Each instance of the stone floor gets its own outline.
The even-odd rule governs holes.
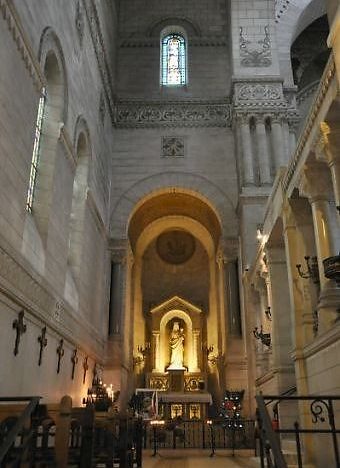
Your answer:
[[[168,450],[162,449],[154,458],[151,451],[145,451],[143,454],[143,468],[258,468],[260,465],[258,461],[253,457],[253,452],[243,453],[245,452],[236,453],[234,458],[232,455],[231,451],[218,451],[213,458],[209,456],[210,451],[204,450]]]

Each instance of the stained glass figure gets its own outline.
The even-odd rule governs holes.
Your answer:
[[[161,77],[162,81],[162,85],[168,86],[185,85],[186,83],[186,45],[185,40],[180,34],[171,34],[164,37],[162,41],[162,72]]]
[[[29,185],[27,193],[26,205],[26,209],[28,212],[32,212],[34,194],[36,183],[38,166],[40,149],[40,145],[42,129],[45,108],[46,102],[46,88],[43,88],[39,101],[37,117],[36,122],[33,148],[31,164],[30,173]]]

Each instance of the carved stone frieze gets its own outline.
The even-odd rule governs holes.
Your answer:
[[[142,102],[138,101],[120,101],[117,106],[117,126],[121,128],[174,127],[225,127],[231,125],[231,107],[229,103],[221,101],[217,102],[201,101],[178,102],[174,101],[171,102],[149,101]]]
[[[252,83],[236,83],[234,90],[234,101],[236,106],[256,107],[271,106],[276,106],[286,107],[287,104],[283,96],[282,83],[258,83],[254,82]]]
[[[149,381],[149,385],[151,389],[153,389],[163,391],[167,391],[169,388],[169,377],[167,376],[151,376]]]
[[[246,38],[243,27],[240,27],[239,38],[240,55],[241,59],[241,66],[248,67],[268,67],[272,64],[271,53],[271,43],[269,29],[269,25],[266,25],[264,29],[264,38],[254,43]]]

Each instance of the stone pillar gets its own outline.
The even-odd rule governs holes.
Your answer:
[[[296,142],[297,123],[294,121],[290,121],[288,122],[289,134],[289,141],[290,157],[292,156],[295,151],[297,140]]]
[[[199,342],[200,330],[193,330],[193,366],[194,372],[199,372],[200,370],[199,368],[198,351]]]
[[[270,284],[270,293],[271,313],[271,328],[272,338],[273,364],[278,374],[278,386],[277,390],[280,394],[295,384],[294,366],[290,354],[293,348],[291,332],[292,328],[292,324],[289,298],[286,293],[289,290],[287,268],[284,246],[267,246],[266,250],[268,270],[268,277]]]
[[[335,283],[324,276],[323,260],[328,257],[337,255],[340,249],[340,240],[339,229],[337,223],[337,214],[330,190],[332,186],[330,174],[326,165],[322,163],[318,163],[307,166],[304,172],[307,192],[312,209],[315,238],[318,262],[320,278],[320,286],[321,290],[318,308],[320,312],[319,317],[319,329],[321,332],[326,330],[332,326],[337,317],[336,309],[339,305],[340,301],[340,289],[336,287]]]
[[[122,286],[123,276],[123,259],[115,255],[111,263],[111,277],[110,300],[110,306],[109,329],[109,335],[119,334],[121,333],[122,311],[122,294],[123,290]]]
[[[232,260],[224,262],[226,285],[227,300],[228,322],[227,331],[229,336],[240,337],[242,333],[241,316],[240,311],[239,288],[239,282],[238,278],[237,265],[236,261]]]
[[[154,351],[154,367],[153,372],[161,372],[160,359],[160,332],[158,331],[154,331],[152,332]]]
[[[271,120],[271,124],[273,140],[274,154],[275,159],[276,171],[281,167],[287,165],[287,160],[286,155],[284,149],[284,140],[283,133],[282,124],[280,116],[274,115]]]
[[[271,171],[271,163],[270,152],[268,146],[267,138],[264,120],[262,116],[256,116],[256,136],[258,153],[258,157],[260,172],[260,178],[261,184],[271,184],[272,180]]]
[[[325,161],[328,165],[331,173],[334,195],[335,203],[338,208],[340,205],[340,154],[339,150],[340,144],[340,130],[336,128],[331,128],[326,122],[322,122],[320,126],[321,128],[321,135],[319,140],[315,148],[318,159]]]
[[[249,119],[248,115],[242,115],[240,119],[241,127],[242,158],[243,166],[243,181],[244,185],[253,185],[255,181],[254,176],[254,169],[253,152],[251,136],[250,131]]]

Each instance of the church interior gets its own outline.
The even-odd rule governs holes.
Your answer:
[[[119,420],[120,434],[129,434],[127,418],[148,420],[155,452],[163,425],[201,421],[215,445],[215,421],[225,417],[240,429],[248,420],[259,437],[260,451],[267,454],[267,466],[286,467],[285,454],[298,437],[302,439],[293,450],[299,467],[340,467],[340,0],[4,0],[0,2],[0,465],[9,468],[16,436],[37,408],[44,407],[56,428],[54,465],[35,464],[14,466],[117,466],[88,464],[88,456],[78,465],[68,461],[74,456],[64,436],[73,424],[69,414],[96,407],[96,398],[104,395],[110,420]],[[106,421],[103,411],[93,411],[93,421]],[[118,466],[136,466],[127,459]],[[148,395],[146,412],[141,395]]]

